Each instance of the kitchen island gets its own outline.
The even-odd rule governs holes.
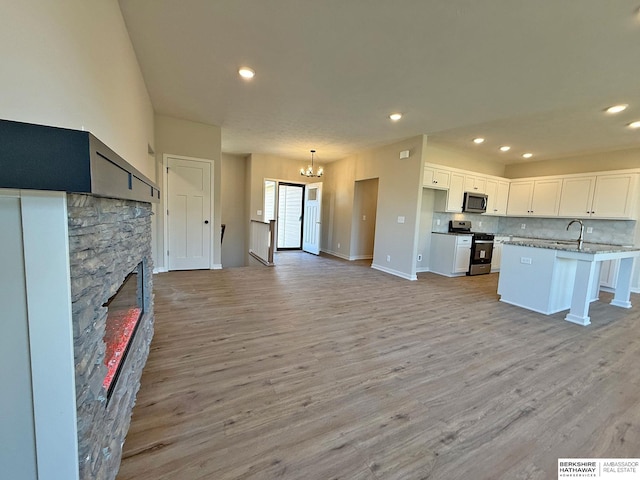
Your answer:
[[[564,320],[583,325],[590,325],[589,309],[590,303],[598,299],[601,262],[607,260],[620,259],[618,279],[611,304],[623,308],[631,308],[630,298],[632,270],[634,258],[640,255],[640,248],[586,243],[579,250],[577,242],[532,239],[506,242],[503,247],[498,288],[501,301],[548,315],[570,309]]]

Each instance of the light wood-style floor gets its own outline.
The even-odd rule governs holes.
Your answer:
[[[632,295],[635,307],[626,311],[599,301],[591,305],[592,326],[582,327],[563,321],[564,312],[549,317],[497,302],[497,274],[450,279],[425,272],[414,283],[372,270],[366,263],[288,252],[277,256],[278,266],[160,274],[155,277],[156,332],[126,444],[118,480],[205,479],[405,480],[422,479],[556,479],[558,457],[640,457],[640,296]]]

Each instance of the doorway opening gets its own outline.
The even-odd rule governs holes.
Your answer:
[[[322,183],[301,184],[274,180],[264,180],[264,221],[268,223],[271,219],[276,221],[276,238],[275,243],[277,251],[294,250],[299,250],[318,255],[320,250]]]
[[[278,203],[277,234],[277,241],[276,245],[278,250],[298,250],[302,248],[302,232],[303,210],[304,185],[281,183],[278,186]]]
[[[304,184],[298,184],[265,180],[265,184],[264,213],[265,221],[276,220],[276,250],[300,250],[302,247],[302,228],[303,214]]]
[[[373,259],[376,227],[377,203],[379,181],[378,177],[373,179],[363,180],[355,182],[354,196],[354,205],[352,223],[352,233],[350,249],[351,253],[350,260],[366,260]]]

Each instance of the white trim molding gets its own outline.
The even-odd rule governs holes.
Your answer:
[[[417,275],[412,275],[396,270],[376,264],[371,264],[371,268],[402,278],[413,281],[417,281]]]

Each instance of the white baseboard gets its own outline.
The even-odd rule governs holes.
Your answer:
[[[373,259],[373,255],[357,255],[355,256],[351,256],[350,255],[349,260],[353,261],[356,260],[371,260]]]
[[[415,275],[409,275],[403,272],[399,271],[375,264],[371,264],[371,268],[402,278],[413,281],[417,281],[417,276]]]
[[[324,253],[341,258],[345,260],[350,260],[352,259],[348,256],[335,251],[322,249],[321,251]]]
[[[430,272],[429,268],[427,267],[421,267],[423,268],[418,268],[416,269],[416,273],[423,273]]]
[[[210,269],[211,270],[221,270],[223,268],[222,264],[213,264]]]
[[[167,273],[169,271],[164,267],[153,268],[153,274],[163,273]]]

